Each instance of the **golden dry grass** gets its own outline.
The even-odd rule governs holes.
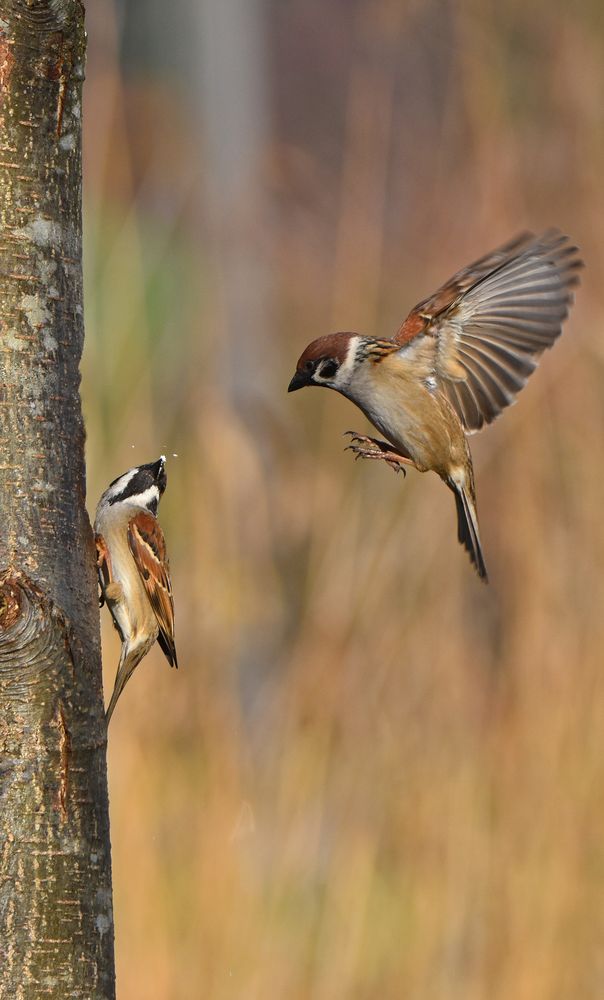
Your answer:
[[[116,67],[117,34],[92,35],[87,108],[87,336],[83,389],[87,417],[90,510],[106,482],[131,465],[173,452],[161,515],[170,551],[177,607],[178,675],[153,651],[128,687],[112,722],[109,750],[118,983],[121,1000],[342,1000],[456,1000],[558,1000],[599,997],[604,989],[604,796],[604,476],[604,356],[601,348],[604,208],[602,113],[604,35],[598,5],[466,3],[441,24],[439,12],[421,0],[415,5],[382,4],[376,28],[369,4],[359,6],[333,131],[338,156],[309,131],[292,140],[284,105],[266,156],[259,249],[272,285],[272,318],[258,347],[254,406],[242,406],[223,383],[220,357],[227,341],[231,362],[246,331],[229,329],[221,294],[222,272],[204,210],[203,166],[188,114],[167,82],[127,83]],[[521,229],[560,225],[581,244],[588,267],[566,332],[511,412],[473,441],[483,538],[492,584],[483,588],[456,543],[453,502],[435,477],[396,477],[385,467],[356,464],[343,451],[342,431],[366,425],[349,404],[332,394],[285,392],[297,356],[310,338],[335,327],[389,333],[412,304],[461,265]],[[446,55],[448,72],[428,101],[425,80],[401,72],[397,52],[416,52],[417,66]],[[112,686],[118,644],[104,617],[105,688]],[[280,45],[296,46],[281,12]]]

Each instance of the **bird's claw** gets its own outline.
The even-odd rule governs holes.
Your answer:
[[[395,460],[385,458],[385,460],[390,467],[397,473],[402,473],[404,479],[407,474],[407,470],[400,463]]]
[[[357,432],[350,430],[344,432],[344,436],[349,436],[352,442],[359,444],[370,444],[374,446],[374,449],[378,447],[378,442],[374,439],[368,436],[361,435]],[[347,447],[351,447],[350,445]]]
[[[356,462],[360,459],[372,459],[383,460],[397,473],[402,472],[403,476],[406,477],[406,471],[404,467],[396,457],[384,452],[375,440],[370,438],[355,434],[354,432],[345,432],[351,435],[351,443],[344,448],[353,452]],[[372,447],[362,447],[360,443],[371,442]]]

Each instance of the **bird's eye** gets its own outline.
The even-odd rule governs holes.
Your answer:
[[[320,371],[320,377],[326,379],[330,379],[334,377],[338,369],[338,365],[336,361],[332,360],[327,360],[323,365]]]
[[[307,360],[304,364],[304,371],[308,373],[312,373],[314,365],[312,361],[311,360]]]

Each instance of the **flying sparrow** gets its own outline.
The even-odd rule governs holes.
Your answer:
[[[133,468],[114,480],[100,498],[96,513],[94,526],[101,597],[101,605],[106,602],[122,641],[122,648],[113,692],[106,714],[108,723],[122,691],[137,665],[157,640],[171,666],[178,667],[174,637],[174,612],[172,592],[164,535],[156,517],[158,505],[166,486],[165,457],[161,456],[158,461]]]
[[[578,269],[583,266],[576,247],[555,230],[539,236],[525,232],[459,272],[435,293],[414,307],[393,338],[385,340],[344,332],[321,337],[309,344],[300,358],[288,392],[310,385],[329,387],[346,396],[359,407],[387,441],[352,433],[351,448],[359,458],[384,460],[398,471],[408,465],[422,472],[435,471],[455,494],[459,537],[482,579],[488,579],[480,542],[472,461],[466,436],[492,421],[514,399],[536,366],[541,354],[559,335],[573,298],[571,289],[578,283]]]

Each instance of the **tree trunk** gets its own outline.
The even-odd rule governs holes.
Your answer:
[[[15,1000],[39,997],[114,998],[113,931],[108,808],[96,582],[92,534],[85,508],[84,430],[79,397],[79,364],[83,342],[81,250],[81,101],[85,51],[84,10],[79,0],[0,0],[0,475],[0,997]]]

